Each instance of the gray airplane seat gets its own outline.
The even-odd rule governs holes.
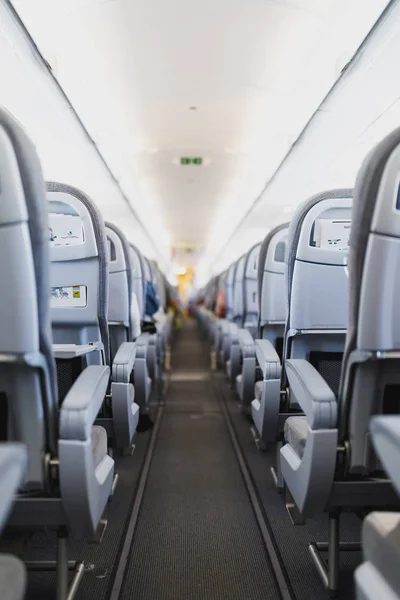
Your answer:
[[[304,432],[306,428],[304,417],[292,415],[303,410],[292,388],[288,391],[288,378],[299,359],[305,370],[315,368],[327,385],[331,385],[337,395],[346,334],[348,297],[347,257],[348,241],[351,223],[352,190],[330,190],[314,196],[298,208],[289,226],[284,279],[287,316],[282,353],[282,371],[280,377],[280,386],[268,393],[264,421],[264,437],[267,443],[281,440],[284,430],[289,438],[296,441],[297,449],[301,451]],[[264,352],[257,342],[257,350],[261,360],[266,362],[276,381],[281,364],[276,351],[269,342],[263,341]],[[279,487],[283,484],[278,470]],[[278,445],[278,468],[280,460],[279,443]],[[265,351],[267,360],[263,356]]]
[[[240,373],[240,350],[238,332],[243,327],[244,321],[244,279],[247,254],[243,254],[239,259],[235,268],[233,286],[233,300],[232,323],[229,324],[227,335],[224,336],[224,346],[223,350],[224,358],[227,357],[225,364],[225,370],[228,378],[232,385],[235,385],[236,378]]]
[[[0,533],[4,527],[9,516],[15,496],[23,481],[27,462],[27,456],[25,447],[23,445],[14,443],[2,443],[0,446],[0,485],[1,489],[0,502]],[[26,584],[26,569],[22,561],[11,555],[2,553],[0,556],[0,587],[2,600],[22,600],[25,592]]]
[[[133,330],[135,325],[132,321],[132,308],[133,284],[131,258],[129,245],[123,232],[111,223],[106,222],[107,248],[108,254],[109,276],[109,289],[108,320],[110,344],[111,362],[117,352],[120,345],[124,342],[133,341]]]
[[[148,367],[150,376],[154,384],[159,384],[162,378],[162,367],[161,363],[162,357],[162,338],[153,320],[152,316],[146,313],[146,296],[147,282],[153,282],[152,270],[151,269],[150,262],[146,257],[142,255],[145,292],[145,302],[143,323],[142,326],[145,329],[151,324],[155,332],[146,332],[145,340],[148,345]]]
[[[329,547],[331,556],[336,557],[339,546],[339,514],[342,507],[375,509],[398,506],[390,481],[383,474],[372,445],[368,427],[371,415],[398,413],[398,403],[400,379],[400,323],[397,310],[399,289],[400,241],[399,183],[400,161],[400,130],[396,130],[379,144],[367,157],[358,175],[355,189],[348,266],[349,288],[349,307],[348,328],[337,399],[333,386],[319,381],[319,375],[309,363],[305,372],[302,360],[292,361],[287,370],[290,389],[305,413],[307,421],[302,453],[297,450],[287,434],[287,443],[281,450],[281,466],[286,485],[296,505],[305,518],[323,511],[329,512]],[[329,571],[328,586],[333,590],[337,587],[338,561],[334,560]]]
[[[140,251],[132,244],[130,244],[130,250],[132,270],[132,285],[133,293],[135,293],[137,299],[141,321],[144,321],[145,312],[146,290],[146,283],[144,275],[144,270],[143,257]]]
[[[167,293],[165,283],[161,272],[156,262],[154,261],[150,261],[150,266],[153,285],[156,292],[159,303],[159,308],[153,317],[157,330],[158,349],[161,373],[162,373],[165,365],[165,356],[170,344],[171,320],[172,315],[167,313]]]
[[[244,289],[244,320],[243,327],[255,338],[258,331],[259,310],[258,293],[258,283],[257,279],[258,271],[258,264],[261,246],[261,243],[257,243],[248,253],[246,259],[243,285]]]
[[[66,558],[68,533],[82,538],[94,536],[113,487],[114,462],[107,452],[107,439],[104,429],[93,425],[102,405],[109,378],[109,366],[88,366],[77,379],[64,399],[58,402],[57,377],[53,352],[49,305],[50,271],[48,208],[44,181],[35,148],[19,124],[5,110],[0,110],[0,171],[2,206],[0,229],[0,274],[7,283],[0,298],[0,391],[2,399],[2,439],[21,442],[27,449],[28,461],[21,492],[16,499],[7,525],[27,530],[46,527],[57,530],[59,543],[58,582],[59,599],[67,596],[68,564]],[[73,580],[74,585],[83,576],[84,566],[79,564]],[[10,273],[18,273],[18,277],[11,277]]]
[[[133,373],[136,355],[136,345],[130,342],[122,342],[111,361],[108,321],[109,301],[109,273],[106,230],[102,217],[93,201],[81,191],[69,185],[52,182],[47,182],[49,216],[51,268],[51,295],[50,299],[52,326],[59,379],[60,400],[67,394],[72,383],[87,365],[112,365],[109,393],[103,403],[102,418],[97,422],[105,427],[114,446],[122,449],[130,446],[136,431],[139,415],[139,407],[134,401]]]
[[[225,368],[226,363],[229,358],[228,351],[227,338],[230,334],[230,331],[233,319],[233,289],[235,272],[237,263],[232,263],[227,270],[223,280],[226,307],[225,318],[217,319],[215,327],[215,343],[216,360],[218,368]]]
[[[241,406],[243,412],[247,412],[254,397],[254,389],[256,377],[256,358],[254,340],[256,336],[258,328],[258,311],[259,307],[257,283],[258,263],[261,245],[262,244],[258,243],[250,249],[246,256],[244,269],[243,288],[243,327],[238,331],[239,353],[239,363],[237,368],[240,372],[236,377],[236,390]]]
[[[378,598],[394,600],[399,600],[400,596],[400,512],[372,512],[364,519],[362,537],[364,557],[365,562],[356,570],[355,577],[357,589],[357,600],[374,600]],[[398,467],[400,458],[400,416],[378,416],[371,419],[370,430],[375,450],[385,470],[392,481],[398,495],[400,495],[400,471]]]
[[[217,277],[213,277],[207,284],[204,290],[204,304],[202,308],[201,307],[203,324],[206,337],[212,344],[215,340],[216,334],[215,327],[218,320],[215,313],[217,294],[218,290],[217,285]]]
[[[135,265],[132,261],[132,255],[131,248],[125,236],[120,229],[110,223],[106,223],[106,228],[109,262],[109,293],[108,320],[110,340],[111,360],[113,364],[121,345],[127,342],[134,342],[140,334],[140,310],[134,288],[134,269]],[[136,351],[134,359],[133,378],[135,398],[136,404],[140,407],[147,405],[151,390],[151,380],[148,375],[147,362],[147,344],[136,344]]]
[[[258,263],[257,278],[259,313],[258,333],[259,337],[255,342],[256,361],[262,375],[262,380],[256,381],[253,392],[253,400],[251,404],[252,419],[257,433],[259,447],[265,448],[268,442],[274,441],[276,436],[276,412],[280,397],[280,386],[281,366],[284,332],[286,321],[286,309],[284,275],[289,223],[274,227],[268,234],[261,245]],[[268,408],[272,408],[272,416],[268,413]]]
[[[284,431],[284,454],[290,448],[301,459],[305,446],[307,430],[307,418],[300,414],[305,411],[297,388],[294,374],[298,365],[303,369],[305,378],[311,372],[316,374],[311,383],[319,389],[331,389],[335,400],[338,392],[341,364],[344,351],[348,311],[348,283],[347,264],[348,242],[351,225],[352,189],[326,191],[313,197],[298,208],[289,226],[285,274],[285,294],[288,312],[285,332],[280,394],[274,398],[275,407],[268,401],[267,413],[274,411],[266,427],[274,426],[276,439],[281,439]],[[278,443],[277,452],[278,481],[282,484],[280,467],[282,452]]]
[[[165,336],[166,356],[168,353],[168,361],[170,362],[171,347],[173,342],[174,322],[175,314],[171,307],[170,303],[171,297],[171,293],[172,289],[165,275],[159,269],[159,275],[162,287],[163,287],[165,296],[165,312],[166,316],[165,323]]]
[[[145,320],[146,292],[146,269],[145,260],[139,249],[132,244],[130,244],[132,271],[132,278],[133,290],[136,296],[138,303],[141,325]],[[146,351],[148,373],[149,377],[148,383],[151,387],[153,381],[157,378],[156,336],[148,333],[141,333],[136,339],[137,345],[145,347]]]
[[[219,335],[220,331],[219,322],[224,319],[217,315],[217,307],[218,297],[221,290],[225,291],[225,274],[223,273],[212,278],[212,279],[209,283],[207,294],[209,301],[210,309],[207,309],[206,314],[206,324],[207,336],[212,346],[213,350],[215,350],[216,346],[219,342]]]

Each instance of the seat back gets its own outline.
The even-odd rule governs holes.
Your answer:
[[[132,278],[131,250],[128,242],[124,234],[116,227],[110,223],[106,223],[106,229],[109,265],[109,291],[108,322],[109,326],[111,359],[112,361],[121,344],[132,340],[132,297],[133,291]]]
[[[288,232],[289,224],[285,223],[274,228],[268,233],[261,246],[259,255],[257,279],[259,307],[259,335],[261,339],[269,339],[282,359],[283,337],[286,318],[285,285],[284,281],[285,261],[287,250]]]
[[[236,266],[234,278],[233,289],[233,321],[239,328],[243,327],[244,319],[244,277],[246,262],[246,255],[242,255],[239,259]]]
[[[377,146],[364,161],[356,182],[348,268],[350,277],[349,324],[340,390],[340,423],[339,438],[350,443],[349,472],[357,474],[368,474],[380,467],[372,446],[368,426],[372,414],[399,414],[400,382],[400,320],[398,313],[400,298],[400,202],[399,183],[400,161],[400,129],[397,129]]]
[[[237,265],[237,262],[231,264],[227,271],[225,283],[226,305],[226,319],[232,322],[233,318],[233,314],[234,308],[233,306],[234,288],[235,273]]]
[[[3,442],[7,440],[22,442],[27,448],[28,464],[25,476],[25,488],[43,489],[46,483],[46,455],[57,457],[58,421],[58,408],[57,387],[52,348],[48,293],[49,287],[49,248],[47,207],[45,186],[38,157],[32,143],[18,122],[5,109],[0,109],[0,170],[1,192],[0,237],[0,276],[4,283],[0,303],[0,437]]]
[[[245,262],[243,287],[244,311],[244,327],[255,337],[257,331],[258,321],[258,312],[259,308],[257,283],[258,263],[261,243],[258,243],[249,250]]]
[[[338,395],[341,366],[347,325],[348,305],[348,284],[347,259],[348,241],[351,225],[352,190],[344,189],[324,192],[315,196],[301,205],[294,216],[289,228],[286,273],[286,289],[288,301],[288,313],[285,339],[284,358],[305,358],[320,372],[336,395]]]
[[[50,243],[51,262],[50,279],[51,286],[50,299],[52,326],[54,341],[58,344],[95,344],[98,350],[89,353],[82,357],[57,360],[58,388],[60,400],[64,398],[73,383],[85,367],[89,365],[110,364],[110,355],[108,321],[109,278],[107,255],[107,243],[105,225],[97,208],[91,199],[77,188],[64,184],[47,182],[49,223],[53,233]]]
[[[144,320],[145,312],[146,281],[145,276],[144,258],[141,252],[132,244],[130,244],[132,272],[132,289],[136,296],[142,321]]]
[[[217,278],[213,277],[207,284],[205,289],[204,298],[204,304],[207,309],[213,312],[215,311],[216,304],[217,290]]]
[[[150,261],[150,266],[153,285],[156,291],[157,295],[160,305],[160,309],[166,311],[167,297],[165,283],[161,272],[155,260]]]
[[[146,296],[147,282],[151,282],[153,281],[149,258],[143,256],[144,275],[145,291],[145,316],[144,320],[148,321],[152,321],[152,316],[147,314],[146,311]]]

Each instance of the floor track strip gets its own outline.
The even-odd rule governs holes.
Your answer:
[[[134,502],[120,556],[117,570],[114,579],[109,600],[119,600],[123,585],[131,549],[144,494],[154,452],[164,410],[164,402],[160,401],[155,422],[152,432],[142,469]]]
[[[226,401],[216,381],[214,376],[212,376],[214,390],[229,433],[230,438],[251,503],[271,565],[273,569],[282,598],[282,600],[294,600],[288,577],[281,565],[281,562],[276,550],[274,540],[270,530],[264,510],[258,496],[258,494],[246,462],[230,415],[226,406]]]

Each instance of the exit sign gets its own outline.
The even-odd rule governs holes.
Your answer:
[[[185,166],[188,165],[202,165],[203,163],[203,158],[199,157],[181,157],[180,160],[180,164]]]

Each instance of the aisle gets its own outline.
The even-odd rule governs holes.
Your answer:
[[[278,590],[231,443],[223,416],[213,390],[209,368],[209,348],[202,340],[195,323],[185,323],[175,342],[172,358],[172,372],[164,411],[133,543],[121,596],[122,600],[252,600],[279,598]]]

